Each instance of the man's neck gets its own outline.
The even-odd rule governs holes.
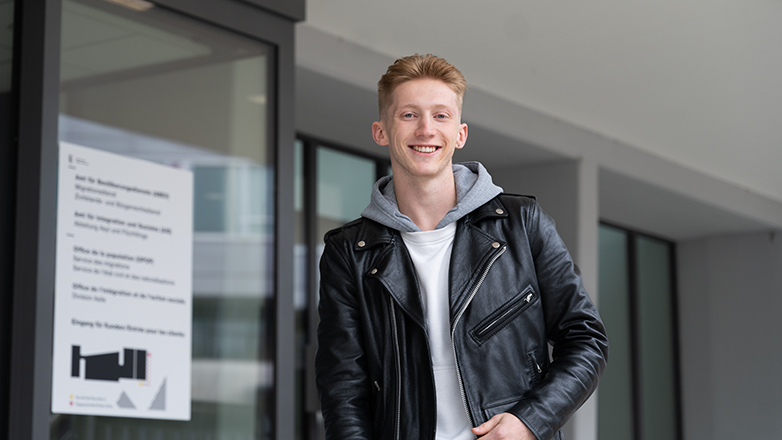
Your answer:
[[[437,179],[394,179],[394,187],[400,212],[410,218],[422,231],[433,231],[442,219],[457,204],[455,181],[452,173],[449,173]]]

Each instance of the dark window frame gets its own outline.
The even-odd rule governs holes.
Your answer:
[[[11,71],[12,82],[10,90],[0,95],[0,210],[3,214],[0,218],[0,352],[5,354],[0,361],[0,424],[0,433],[7,432],[9,424],[10,398],[9,400],[11,358],[7,355],[11,352],[12,312],[13,304],[15,239],[16,226],[15,221],[16,196],[15,185],[17,177],[16,165],[18,157],[15,145],[18,134],[17,113],[19,104],[18,93],[18,82],[19,74],[15,72],[19,67],[19,58],[21,54],[18,31],[21,20],[21,8],[18,1],[14,1],[14,15],[13,19],[14,31],[12,44]]]

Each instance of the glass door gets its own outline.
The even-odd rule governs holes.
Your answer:
[[[61,82],[59,140],[192,171],[194,178],[193,309],[192,348],[192,418],[188,422],[53,414],[51,439],[270,439],[274,432],[274,272],[274,151],[271,131],[273,50],[263,43],[196,21],[143,1],[64,0],[62,10]]]

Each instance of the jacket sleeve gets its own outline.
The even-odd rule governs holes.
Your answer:
[[[357,294],[357,278],[338,246],[327,238],[326,245],[320,263],[321,278],[320,287],[320,298],[318,307],[320,318],[317,334],[318,346],[315,363],[316,380],[325,426],[326,439],[370,439],[372,430],[371,417],[369,410],[369,392],[364,351],[364,346]]]
[[[578,267],[574,264],[566,247],[557,232],[553,221],[534,202],[526,214],[525,222],[543,305],[547,338],[553,347],[552,360],[544,379],[514,407],[511,411],[530,428],[539,440],[550,440],[595,390],[607,362],[608,342],[604,327],[597,311],[584,288]]]

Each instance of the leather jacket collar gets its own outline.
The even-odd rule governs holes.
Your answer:
[[[425,329],[425,318],[418,290],[416,276],[399,232],[373,221],[363,221],[353,244],[354,252],[368,251],[383,245],[390,245],[386,251],[381,253],[366,276],[379,279],[387,288],[403,310],[420,325]],[[450,310],[452,321],[469,296],[470,288],[480,274],[480,270],[490,259],[504,248],[506,244],[502,237],[491,237],[471,225],[488,219],[505,220],[509,214],[499,198],[495,198],[461,219],[457,221],[457,229],[453,251],[453,255],[466,255],[473,254],[475,258],[454,258],[450,270],[451,291],[459,293],[451,296]],[[406,262],[402,266],[398,262]]]

